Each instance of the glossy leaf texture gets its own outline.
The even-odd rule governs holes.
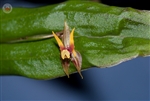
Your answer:
[[[63,30],[64,26],[64,21],[67,21],[71,31],[75,27],[74,39],[75,43],[75,49],[81,53],[82,57],[82,71],[91,67],[97,67],[104,68],[112,66],[139,56],[150,56],[150,12],[145,10],[139,10],[132,8],[124,8],[104,5],[99,3],[91,2],[68,1],[60,4],[52,5],[43,7],[33,8],[13,8],[13,11],[11,13],[7,14],[0,10],[0,15],[1,17],[0,22],[1,26],[0,31],[0,75],[18,75],[36,79],[50,79],[65,76],[61,63],[60,56],[59,48],[54,38],[40,40],[27,42],[13,43],[12,44],[4,43],[13,40],[24,37],[28,37],[36,35],[51,34],[52,31],[58,32]],[[69,73],[73,73],[76,72],[75,67],[71,64]]]

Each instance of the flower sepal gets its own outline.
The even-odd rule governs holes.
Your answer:
[[[65,21],[64,28],[64,30],[63,35],[61,39],[52,31],[53,35],[57,42],[60,50],[60,55],[62,63],[63,69],[66,74],[68,77],[69,79],[69,71],[70,61],[73,63],[81,77],[83,80],[83,77],[81,73],[82,58],[81,54],[77,51],[75,49],[74,42],[74,38],[73,38],[75,27],[71,32],[71,34],[69,28],[69,27]]]

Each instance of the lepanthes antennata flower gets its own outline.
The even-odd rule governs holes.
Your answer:
[[[70,61],[73,63],[81,77],[82,79],[83,77],[81,73],[82,58],[81,54],[77,51],[75,50],[74,41],[74,32],[75,28],[74,27],[72,31],[71,32],[71,34],[69,28],[69,27],[65,21],[64,28],[64,30],[63,35],[61,39],[52,31],[53,34],[55,39],[56,39],[57,42],[60,49],[60,55],[62,63],[63,69],[66,74],[68,77],[69,79],[69,71]]]

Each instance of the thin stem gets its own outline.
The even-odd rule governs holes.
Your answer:
[[[50,34],[48,35],[38,35],[32,36],[24,37],[17,39],[5,42],[2,43],[14,43],[23,42],[34,41],[46,39],[55,37],[52,35],[54,34]],[[56,32],[57,36],[61,37],[61,36],[63,33],[63,31],[59,32]]]

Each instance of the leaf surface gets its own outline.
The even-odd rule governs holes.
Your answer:
[[[150,55],[150,11],[139,10],[131,8],[124,8],[109,6],[97,3],[91,2],[79,2],[72,1],[59,4],[36,8],[13,8],[13,12],[6,14],[0,9],[0,15],[2,19],[0,19],[1,26],[0,30],[0,52],[0,75],[19,75],[31,78],[38,79],[50,79],[63,76],[65,75],[61,64],[59,48],[54,38],[40,40],[27,42],[16,43],[8,44],[3,42],[11,41],[20,38],[28,36],[28,37],[36,35],[45,35],[51,34],[52,31],[57,32],[62,31],[64,27],[64,21],[66,20],[71,29],[76,28],[74,33],[75,37],[75,49],[81,53],[83,59],[82,64],[82,70],[87,69],[91,67],[99,67],[103,68],[112,66],[139,56],[146,56]],[[71,62],[70,69],[70,74],[77,71]]]

